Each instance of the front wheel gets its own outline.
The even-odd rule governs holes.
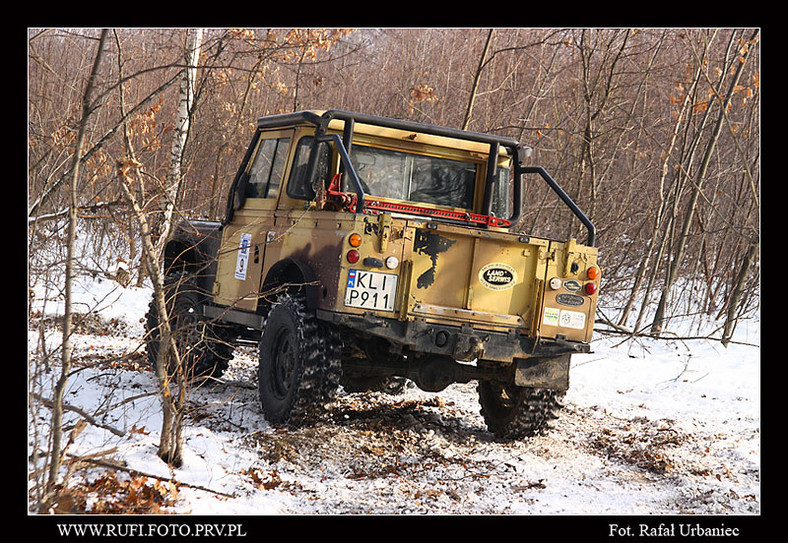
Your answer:
[[[485,380],[479,382],[477,388],[481,409],[481,413],[489,429],[497,438],[509,440],[537,435],[545,431],[548,427],[549,421],[556,418],[555,412],[561,407],[560,401],[563,396],[562,392],[552,390],[520,387],[514,385]]]
[[[202,317],[201,306],[205,300],[205,296],[200,290],[193,274],[186,272],[173,272],[166,277],[164,283],[164,294],[171,330],[175,334],[176,344],[184,370],[189,377],[195,376],[202,377],[220,377],[228,366],[228,362],[232,357],[232,347],[218,324],[211,323]],[[146,318],[146,346],[149,363],[155,369],[158,363],[158,356],[161,346],[160,326],[161,322],[157,304],[152,299]],[[171,362],[171,357],[168,357],[167,368],[170,373],[174,373],[177,369]]]
[[[340,357],[341,348],[339,335],[331,325],[318,321],[312,312],[308,311],[303,296],[284,293],[272,306],[266,320],[259,346],[258,390],[264,416],[270,423],[278,425],[303,422],[311,416],[318,414],[336,395],[341,374]]]

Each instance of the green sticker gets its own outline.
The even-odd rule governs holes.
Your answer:
[[[545,307],[543,319],[543,324],[553,326],[558,326],[560,313],[559,309],[547,307]]]

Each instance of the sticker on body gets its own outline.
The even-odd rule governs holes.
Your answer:
[[[247,233],[241,233],[237,258],[234,276],[237,279],[242,280],[246,279],[250,245],[251,243],[251,234]]]
[[[545,325],[576,329],[585,329],[586,317],[585,313],[548,307],[545,306],[542,323]]]

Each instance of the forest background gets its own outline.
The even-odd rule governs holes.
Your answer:
[[[221,218],[229,188],[258,116],[308,109],[345,109],[515,137],[534,149],[533,163],[545,167],[596,224],[604,276],[601,292],[608,304],[620,308],[612,325],[632,331],[659,332],[667,316],[698,312],[720,321],[720,338],[729,337],[736,319],[758,308],[760,196],[760,38],[758,29],[525,29],[498,28],[431,29],[202,29],[187,136],[181,152],[181,176],[169,174],[187,35],[187,29],[114,29],[108,33],[88,109],[82,107],[83,92],[96,55],[99,29],[28,29],[28,208],[30,282],[42,281],[64,254],[56,242],[64,239],[69,193],[64,182],[72,171],[78,123],[85,117],[85,141],[80,157],[76,204],[80,230],[87,238],[78,257],[80,272],[115,274],[121,261],[137,282],[144,277],[138,233],[118,180],[117,164],[133,155],[142,173],[138,196],[141,206],[153,215],[168,197],[178,217]],[[533,234],[584,237],[582,227],[538,179],[530,179],[520,230]]]
[[[70,328],[70,284],[76,276],[108,277],[126,285],[143,286],[171,225],[184,218],[222,219],[231,183],[259,116],[309,109],[343,109],[513,137],[534,149],[531,164],[544,167],[595,223],[603,275],[597,319],[603,329],[622,334],[670,335],[670,318],[697,317],[698,332],[728,344],[739,319],[756,316],[760,307],[760,30],[744,28],[458,28],[264,29],[28,28],[28,291],[65,299],[62,379],[56,388],[56,405],[67,377]],[[520,232],[585,241],[584,228],[539,179],[527,179]],[[50,482],[55,481],[58,462],[52,463]],[[48,314],[29,314],[43,324]],[[140,235],[148,227],[153,237]]]

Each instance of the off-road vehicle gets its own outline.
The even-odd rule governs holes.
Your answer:
[[[223,221],[179,224],[164,254],[171,322],[183,331],[180,344],[190,353],[191,369],[201,374],[222,375],[236,343],[252,341],[259,346],[259,394],[265,419],[277,425],[301,421],[325,406],[342,386],[346,392],[397,388],[407,378],[425,391],[439,391],[451,384],[477,380],[482,416],[495,436],[512,438],[540,432],[569,383],[570,355],[589,351],[600,277],[592,223],[544,169],[523,164],[528,148],[509,138],[343,111],[303,112],[261,117],[230,189]],[[586,246],[571,239],[560,241],[513,232],[521,213],[524,175],[540,176],[588,230]],[[148,316],[148,350],[153,359],[158,348],[157,315],[153,304]]]

